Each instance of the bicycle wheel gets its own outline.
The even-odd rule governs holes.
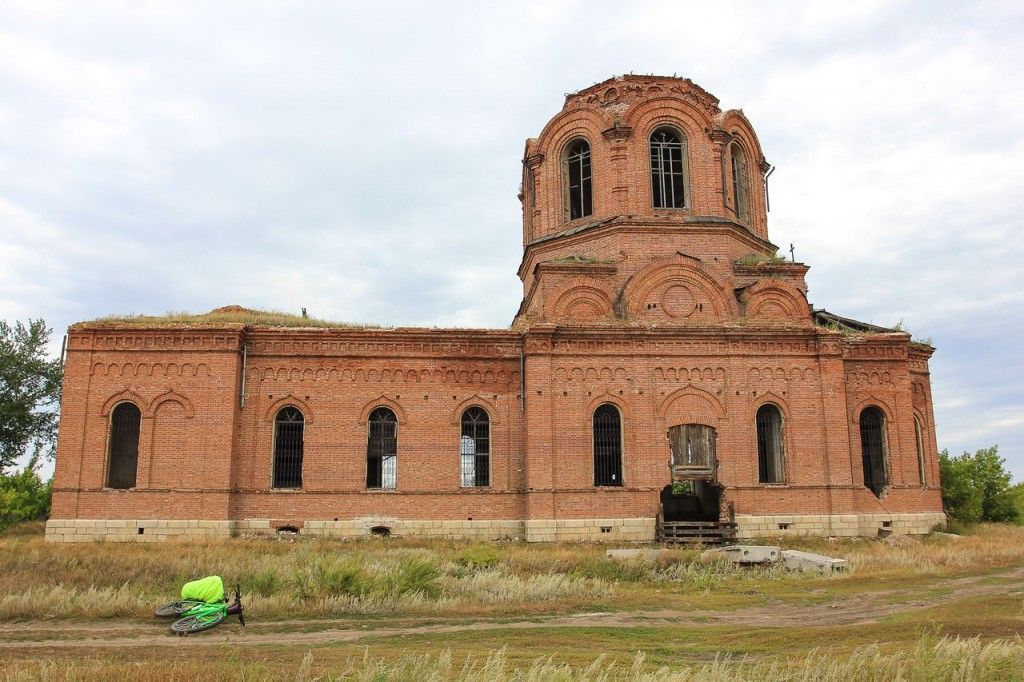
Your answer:
[[[195,600],[182,600],[159,607],[155,612],[155,617],[167,617],[178,616],[203,603]]]
[[[171,626],[171,631],[176,634],[181,635],[195,633],[209,629],[217,625],[224,619],[225,615],[222,611],[217,611],[212,613],[196,616],[189,616],[175,621]]]

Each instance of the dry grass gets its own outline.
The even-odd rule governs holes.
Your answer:
[[[99,318],[95,320],[78,323],[72,327],[131,327],[232,326],[240,325],[282,327],[360,328],[384,328],[376,325],[364,325],[326,320],[287,313],[279,311],[264,311],[243,308],[239,306],[228,306],[205,313],[194,314],[182,311],[174,311],[161,315],[112,315]]]
[[[787,573],[781,568],[739,569],[723,564],[701,562],[697,550],[665,550],[657,561],[616,561],[605,558],[603,546],[506,543],[484,546],[456,542],[380,539],[350,541],[304,538],[292,542],[261,539],[145,544],[47,544],[34,525],[35,533],[21,528],[0,536],[0,620],[49,619],[148,618],[154,605],[172,600],[185,581],[209,574],[221,574],[229,585],[240,583],[249,605],[265,619],[341,617],[350,614],[421,616],[464,616],[555,613],[575,610],[667,608],[734,609],[778,598],[794,602],[818,601],[853,592],[901,588],[928,589],[928,580],[1024,564],[1024,528],[983,525],[966,537],[900,537],[885,541],[802,539],[782,544],[849,559],[851,573],[833,576]]]
[[[585,665],[572,665],[546,655],[522,664],[510,658],[504,648],[483,655],[456,656],[449,650],[434,654],[408,655],[390,659],[371,656],[368,652],[340,663],[324,662],[311,650],[287,671],[276,669],[267,663],[236,660],[213,660],[189,657],[157,663],[96,658],[26,660],[0,664],[0,680],[104,679],[109,680],[212,679],[272,680],[284,675],[293,680],[426,681],[457,680],[468,682],[519,682],[549,680],[569,682],[634,680],[648,682],[692,681],[721,682],[744,680],[763,682],[813,680],[821,682],[971,680],[1024,680],[1024,642],[1019,638],[985,642],[979,639],[941,638],[923,635],[909,650],[889,651],[877,644],[856,648],[849,654],[819,650],[800,656],[761,662],[721,655],[708,662],[668,666],[651,666],[642,652],[620,660],[613,656],[598,655]]]

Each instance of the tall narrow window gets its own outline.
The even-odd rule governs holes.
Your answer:
[[[860,424],[864,485],[874,493],[879,498],[888,484],[885,461],[885,416],[881,409],[876,406],[869,406],[862,411],[859,419]]]
[[[108,455],[107,488],[130,489],[136,486],[141,411],[134,403],[122,402],[113,409],[111,416]]]
[[[621,417],[619,411],[613,404],[603,404],[596,409],[593,416],[594,478],[594,486],[622,486],[622,450]]]
[[[304,418],[302,412],[292,406],[287,406],[278,411],[275,420],[273,483],[273,488],[301,488],[304,444]]]
[[[687,207],[686,194],[686,147],[684,139],[677,131],[671,128],[663,127],[654,131],[650,138],[650,154],[652,198],[654,208],[683,208]]]
[[[914,418],[916,451],[918,460],[919,476],[920,485],[925,486],[927,483],[924,445],[923,430],[922,425],[920,420],[915,414]]]
[[[568,207],[567,213],[570,220],[581,218],[592,214],[592,187],[591,152],[589,143],[585,140],[580,139],[572,143],[566,150],[565,166]]]
[[[481,408],[475,406],[467,409],[462,415],[461,424],[460,454],[461,460],[461,487],[477,487],[490,485],[489,446],[490,437],[489,428],[489,418],[487,412]]]
[[[380,489],[392,489],[396,488],[397,468],[397,417],[393,411],[385,407],[379,407],[371,412],[368,422],[367,467],[367,488]]]
[[[750,217],[749,192],[747,162],[741,146],[734,141],[730,146],[731,171],[733,195],[735,204],[735,209],[738,219],[742,223],[749,223]]]
[[[766,403],[759,408],[756,415],[759,479],[760,483],[781,483],[785,482],[784,467],[784,449],[782,433],[782,415],[780,409],[774,404]]]

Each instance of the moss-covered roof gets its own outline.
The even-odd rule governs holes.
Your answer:
[[[244,326],[347,328],[383,328],[379,325],[368,325],[334,321],[276,311],[266,311],[249,309],[234,305],[214,309],[208,313],[170,312],[164,315],[113,315],[74,324],[71,328],[120,327],[204,327]]]

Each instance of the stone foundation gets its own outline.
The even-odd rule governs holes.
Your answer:
[[[369,536],[377,532],[396,537],[420,537],[484,541],[521,540],[532,542],[653,542],[656,534],[656,518],[491,520],[409,520],[375,516],[340,521],[251,519],[232,521],[192,520],[113,520],[51,519],[46,526],[46,540],[53,542],[109,541],[114,542],[151,542],[177,538],[221,538],[250,535],[270,536],[295,528],[301,536],[352,538]],[[925,534],[937,525],[944,526],[946,519],[943,513],[901,514],[797,515],[754,516],[741,514],[736,516],[738,538],[793,536],[858,536],[873,537],[890,534]]]
[[[736,515],[737,538],[800,536],[878,537],[893,534],[926,534],[936,526],[945,526],[947,517],[942,513],[931,512],[927,513],[863,514],[807,515],[774,515],[770,516]]]

